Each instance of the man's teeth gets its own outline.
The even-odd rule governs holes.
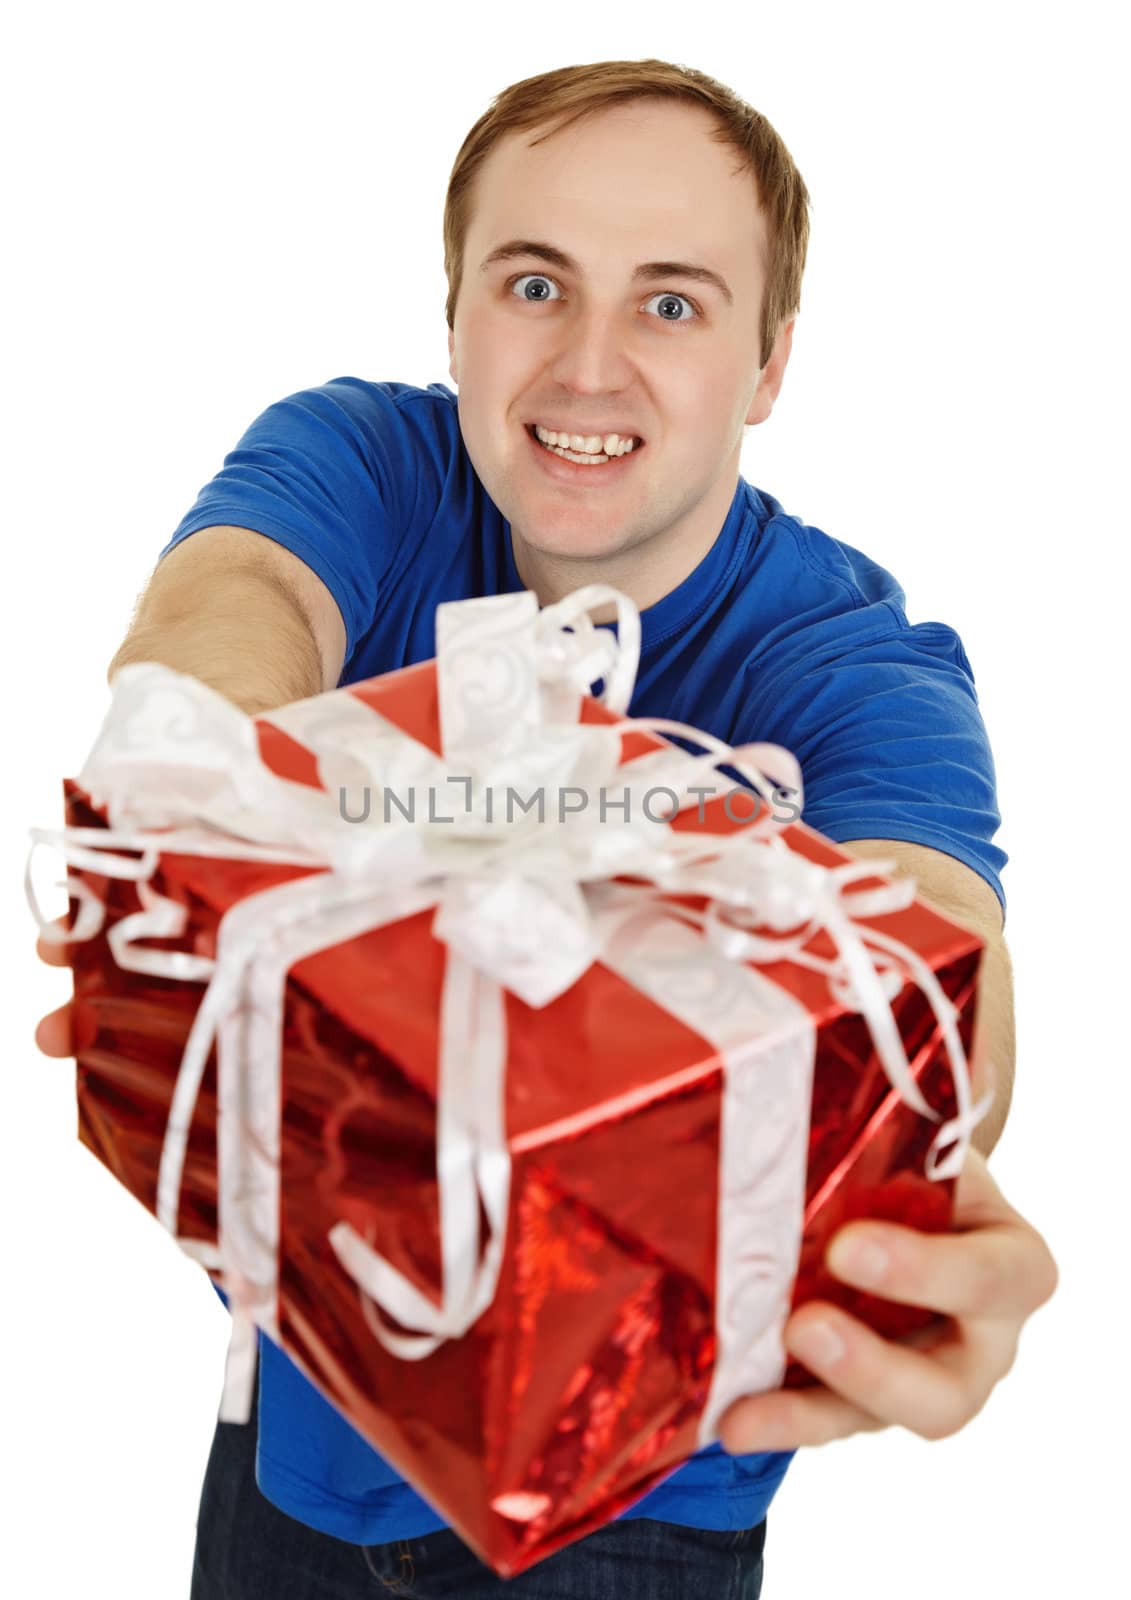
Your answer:
[[[535,425],[534,431],[538,440],[552,450],[568,459],[586,462],[600,462],[631,452],[636,442],[634,438],[613,433],[605,435],[572,435]]]

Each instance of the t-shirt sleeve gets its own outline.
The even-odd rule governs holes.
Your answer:
[[[359,636],[371,625],[384,579],[409,529],[413,500],[405,482],[405,463],[412,458],[404,437],[406,426],[392,397],[378,385],[338,379],[320,387],[298,392],[271,405],[253,421],[214,478],[204,486],[159,556],[159,560],[190,534],[213,524],[246,527],[279,542],[301,559],[322,579],[339,606],[345,626],[347,663]]]
[[[840,652],[820,652],[817,661],[799,662],[774,695],[772,712],[757,735],[783,745],[798,757],[804,784],[803,821],[836,842],[867,838],[888,838],[933,847],[968,865],[990,885],[1006,910],[1000,875],[1008,855],[993,841],[1000,824],[993,757],[977,698],[972,670],[958,635],[946,625],[932,622],[900,627]]]

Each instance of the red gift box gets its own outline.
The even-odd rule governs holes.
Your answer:
[[[788,855],[803,897],[847,866],[826,925],[798,931],[711,916],[713,893],[650,887],[647,873],[627,869],[585,891],[603,929],[600,953],[548,1001],[480,981],[438,932],[437,895],[391,920],[388,905],[412,906],[420,876],[382,887],[413,839],[380,826],[368,900],[354,896],[313,941],[290,910],[296,944],[259,912],[279,889],[305,881],[313,906],[328,866],[245,858],[250,817],[287,816],[265,844],[297,858],[293,832],[372,748],[437,757],[471,749],[462,719],[483,713],[463,683],[456,698],[432,661],[248,720],[195,681],[151,665],[120,673],[114,757],[132,778],[110,801],[67,779],[68,852],[75,891],[105,909],[101,931],[72,945],[80,1137],[142,1203],[163,1220],[343,1414],[497,1572],[509,1577],[617,1516],[713,1437],[716,1418],[741,1393],[811,1380],[784,1356],[779,1335],[792,1306],[820,1296],[894,1337],[924,1325],[930,1314],[849,1289],[823,1268],[826,1243],[847,1220],[880,1216],[931,1231],[949,1226],[956,1160],[928,1175],[928,1154],[972,1126],[967,1084],[951,1058],[970,1049],[981,940],[936,911],[799,823],[770,824],[716,797],[672,818],[669,833],[697,844],[750,836],[750,850]],[[849,981],[844,939],[868,937],[871,982],[886,982],[909,1076],[899,1093]],[[279,935],[277,1007],[252,986],[209,989],[217,1034],[201,1028],[206,976],[242,917],[251,962]],[[225,848],[158,849],[161,831],[193,816],[213,826],[224,785],[237,797],[226,810]],[[507,908],[491,913],[491,869],[462,887],[463,928],[481,918],[492,950],[507,944]],[[93,853],[99,829],[119,840],[148,815],[151,874]],[[190,805],[163,814],[151,768],[177,764],[185,744]],[[614,735],[620,771],[667,746],[644,726]],[[441,608],[467,620],[514,619],[511,596]],[[580,728],[614,727],[621,719],[596,699],[576,698]],[[359,878],[366,854],[350,830],[351,857],[329,852],[340,876]],[[496,1083],[479,1036],[495,1027],[506,1068]],[[201,1080],[194,1094],[182,1069],[195,1022]],[[754,962],[722,954],[727,938],[759,946]],[[560,906],[546,902],[542,927],[552,937]],[[486,729],[514,729],[514,705]],[[466,1079],[463,1125],[451,1086]],[[383,1293],[360,1287],[361,1260]]]

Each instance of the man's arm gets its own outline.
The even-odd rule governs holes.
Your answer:
[[[980,1099],[988,1087],[987,1062],[991,1068],[994,1098],[989,1111],[972,1136],[972,1145],[988,1158],[1002,1133],[1012,1097],[1015,1055],[1012,967],[1004,939],[1002,909],[994,891],[979,874],[949,855],[929,847],[896,840],[868,839],[844,842],[840,847],[857,856],[892,860],[896,867],[895,876],[912,876],[922,897],[936,904],[939,909],[974,929],[985,941],[971,1063],[973,1098]]]
[[[128,663],[155,661],[200,679],[250,715],[335,688],[344,662],[346,631],[339,607],[320,578],[296,556],[275,541],[245,528],[217,525],[194,532],[160,561],[137,605],[131,628],[108,668],[108,679]],[[35,1036],[40,1049],[52,1058],[74,1055],[71,1001],[40,1020]],[[52,965],[66,965],[65,947],[40,938],[37,948],[41,957]]]
[[[160,561],[139,601],[128,633],[108,668],[108,679],[129,662],[156,661],[200,679],[251,715],[334,688],[340,677],[345,655],[346,630],[338,605],[321,579],[291,551],[263,535],[241,527],[215,526],[196,531]]]

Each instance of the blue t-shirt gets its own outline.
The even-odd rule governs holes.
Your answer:
[[[968,865],[990,884],[1004,907],[994,768],[967,658],[956,632],[939,622],[908,623],[900,585],[865,555],[785,513],[775,498],[739,478],[726,522],[701,564],[669,594],[641,612],[642,647],[630,715],[669,717],[706,730],[732,745],[769,740],[793,751],[802,767],[806,822],[833,839],[891,838],[935,847]],[[207,525],[252,528],[290,549],[322,578],[340,607],[347,635],[343,685],[434,657],[434,615],[438,603],[523,589],[514,561],[509,524],[481,485],[461,440],[456,395],[442,384],[419,387],[344,377],[274,403],[252,424],[160,554]],[[418,1537],[447,1524],[326,1401],[272,1341],[260,1334],[257,1480],[262,1493],[285,1513],[328,1534],[361,1544]],[[622,1516],[649,1517],[702,1528],[739,1529],[761,1521],[793,1453],[730,1455],[717,1443],[699,1452]]]

